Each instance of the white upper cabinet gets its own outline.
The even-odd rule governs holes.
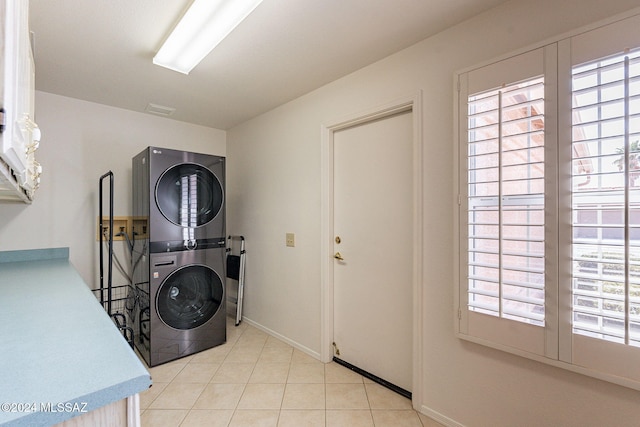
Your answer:
[[[35,153],[40,140],[40,131],[34,119],[34,105],[35,73],[29,26],[29,0],[6,0],[0,6],[1,16],[0,23],[3,36],[0,45],[2,52],[0,56],[0,68],[2,72],[2,89],[3,129],[1,134],[0,157],[0,200],[14,200],[30,202],[39,184],[41,168],[35,159]]]

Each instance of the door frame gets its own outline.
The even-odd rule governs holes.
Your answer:
[[[334,136],[336,132],[354,126],[381,119],[402,112],[411,112],[413,131],[413,232],[412,313],[412,397],[413,408],[419,407],[421,401],[423,378],[422,372],[423,336],[422,320],[423,316],[422,264],[423,242],[423,198],[422,91],[416,93],[387,103],[334,121],[327,125],[322,125],[321,134],[321,177],[322,183],[321,222],[321,357],[324,363],[330,362],[333,357],[332,343],[334,331],[334,265],[333,252],[334,226],[333,222],[334,200],[333,186],[334,158]]]

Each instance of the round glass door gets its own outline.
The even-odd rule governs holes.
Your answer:
[[[193,228],[205,225],[216,217],[223,205],[223,190],[220,181],[210,170],[203,166],[190,163],[184,163],[172,167],[166,170],[159,179],[156,188],[156,202],[158,207],[167,220],[179,226]]]
[[[176,270],[169,275],[160,286],[156,299],[156,307],[159,318],[168,326],[175,329],[184,330],[192,329],[202,325],[212,318],[221,306],[223,299],[223,284],[218,274],[210,268],[203,265],[191,265]]]

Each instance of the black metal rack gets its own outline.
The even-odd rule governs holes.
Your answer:
[[[245,237],[241,235],[234,236],[230,234],[227,239],[227,244],[226,251],[227,255],[226,260],[227,278],[237,281],[238,285],[238,289],[237,298],[231,298],[230,301],[236,304],[236,311],[235,326],[239,325],[242,319],[242,313],[244,293],[245,259],[246,255],[245,244]],[[239,241],[239,246],[234,247],[234,241]]]
[[[133,293],[131,285],[113,286],[113,231],[114,205],[113,201],[114,189],[114,176],[111,170],[107,172],[99,178],[99,216],[100,228],[99,232],[100,256],[100,288],[92,290],[102,305],[131,347],[133,347],[133,329],[127,326],[127,322],[125,312],[128,300]],[[103,181],[109,177],[109,207],[108,238],[107,242],[108,246],[108,266],[106,284],[105,288],[104,265],[104,252],[105,232],[103,209]]]

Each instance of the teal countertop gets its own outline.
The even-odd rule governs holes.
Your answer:
[[[151,379],[147,371],[85,283],[68,260],[68,247],[42,250],[0,252],[0,426],[46,426],[58,423],[143,391],[150,387]]]

